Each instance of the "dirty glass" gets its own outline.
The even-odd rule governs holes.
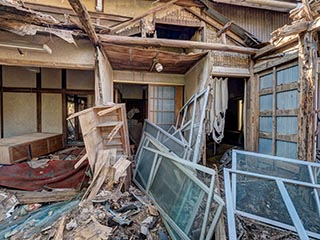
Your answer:
[[[146,120],[145,123],[144,131],[152,136],[162,144],[169,150],[171,151],[178,156],[182,158],[185,158],[187,154],[188,149],[187,145],[175,137],[169,134],[162,129],[156,125]]]
[[[211,169],[190,162],[174,156],[159,150],[163,148],[159,142],[153,144],[152,148],[148,147],[149,143],[152,141],[152,137],[146,135],[146,140],[141,147],[141,154],[137,158],[138,166],[135,172],[135,181],[152,199],[164,217],[166,222],[170,227],[170,232],[174,235],[174,239],[205,239],[210,239],[213,233],[214,227],[222,211],[223,203],[222,199],[213,194],[215,172]],[[145,164],[152,167],[145,168],[139,166]],[[143,183],[140,179],[149,179]],[[151,186],[147,189],[145,186]],[[151,156],[149,154],[157,154]],[[152,164],[153,160],[156,164]],[[152,159],[156,156],[155,160]]]
[[[237,150],[233,150],[232,157],[232,171],[236,172],[233,174],[232,181],[233,199],[235,199],[235,209],[237,213],[255,219],[281,227],[293,230],[301,220],[302,228],[302,236],[304,231],[311,237],[320,238],[320,189],[318,184],[320,164],[293,159],[281,158],[280,157],[242,151]],[[301,238],[301,228],[297,229]],[[292,201],[293,207],[289,207]]]
[[[306,230],[312,232],[320,233],[320,214],[319,216],[320,210],[317,204],[315,196],[315,190],[313,188],[309,187],[286,183],[285,186],[293,203],[296,210]],[[319,194],[317,197],[319,201]]]
[[[256,178],[248,176],[237,174],[236,195],[236,209],[245,212],[276,221],[284,223],[289,225],[293,225],[292,221],[286,207],[275,181],[271,180]]]
[[[183,107],[180,111],[178,119],[176,126],[176,132],[181,132],[183,136],[186,140],[190,148],[192,148],[193,152],[191,156],[191,161],[196,163],[200,161],[200,150],[203,144],[202,138],[202,134],[204,122],[206,108],[205,107],[207,104],[209,92],[209,88],[207,88],[192,96]]]
[[[262,154],[249,155],[244,152],[238,151],[234,151],[236,158],[232,160],[235,161],[235,169],[249,172],[267,175],[283,178],[301,181],[306,182],[311,182],[310,176],[308,170],[308,166],[303,164],[299,164],[295,162],[290,162],[290,160],[284,161],[279,160],[280,158]]]

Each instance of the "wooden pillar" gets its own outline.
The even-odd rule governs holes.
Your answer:
[[[36,92],[37,104],[36,106],[37,110],[37,132],[42,132],[42,106],[41,89],[41,69],[40,67],[40,72],[37,72],[36,75],[36,82],[37,94]]]
[[[63,134],[65,141],[67,138],[67,124],[66,120],[67,116],[67,103],[66,94],[67,82],[67,78],[66,69],[62,69],[61,71],[61,75],[62,91],[62,120]]]
[[[2,65],[0,65],[0,89],[1,87],[0,94],[0,122],[1,134],[1,138],[5,137],[4,136],[4,124],[3,107],[3,82],[2,69]]]
[[[314,152],[315,130],[314,118],[315,118],[314,110],[315,108],[315,84],[316,76],[317,52],[316,33],[306,32],[299,35],[299,92],[298,123],[298,158],[304,160],[310,161],[314,161]]]
[[[259,91],[259,82],[257,77],[253,72],[253,61],[251,61],[250,66],[250,72],[251,74],[249,80],[247,81],[247,85],[246,89],[247,93],[246,98],[246,133],[246,146],[245,150],[252,151],[258,151],[258,129],[259,107],[258,103]]]

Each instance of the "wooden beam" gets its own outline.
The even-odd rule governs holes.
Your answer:
[[[169,2],[151,9],[148,11],[139,16],[132,19],[126,22],[120,24],[112,28],[111,29],[111,33],[114,33],[136,22],[141,20],[143,18],[149,15],[166,8],[179,1],[180,0],[171,0]],[[72,0],[68,0],[70,1]]]
[[[306,32],[300,36],[299,43],[300,41],[299,56],[299,96],[298,119],[298,158],[309,161],[315,161],[314,155],[315,127],[314,100],[315,96],[315,82],[317,78],[317,73],[316,69],[317,61],[317,50],[318,52],[316,41],[318,37],[317,33]]]
[[[231,21],[227,23],[223,26],[224,27],[217,32],[217,37],[219,37],[224,33],[229,30],[234,22],[232,21]]]
[[[212,43],[192,41],[181,40],[159,39],[151,38],[129,37],[120,36],[106,35],[98,35],[101,42],[121,45],[134,46],[142,46],[146,47],[150,46],[157,47],[165,47],[180,48],[195,49],[212,50],[238,53],[251,55],[256,53],[258,51],[253,48],[243,47],[231,45]]]
[[[92,25],[90,16],[84,4],[79,0],[69,0],[69,2],[74,11],[78,16],[81,23],[84,29],[92,43],[96,46],[98,45],[98,38],[94,29],[93,25]]]
[[[280,49],[288,46],[292,44],[298,44],[298,37],[296,36],[294,37],[286,37],[288,38],[284,40],[286,41],[282,41],[277,44],[271,44],[264,47],[258,50],[256,54],[253,57],[253,59],[258,59],[261,57],[276,51]]]
[[[235,0],[214,0],[213,2],[221,3],[246,7],[256,8],[263,9],[271,10],[273,11],[288,12],[296,7],[298,5],[295,3],[291,3],[283,1],[269,0],[268,1],[264,0],[241,0],[243,1]]]

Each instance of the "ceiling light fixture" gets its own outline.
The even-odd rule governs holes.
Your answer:
[[[19,49],[22,50],[28,50],[44,52],[51,54],[52,54],[52,50],[48,45],[44,44],[38,44],[20,43],[2,42],[0,42],[0,47],[13,48]]]
[[[159,61],[157,57],[156,57],[152,59],[152,66],[151,64],[150,72],[152,72],[155,67],[155,69],[157,72],[162,72],[163,70],[163,66]]]
[[[156,62],[155,68],[157,72],[161,72],[163,69],[163,65],[162,64],[158,62],[157,64]]]

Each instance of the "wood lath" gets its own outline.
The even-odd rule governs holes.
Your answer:
[[[153,49],[148,49],[136,48],[124,46],[114,45],[102,43],[103,48],[109,60],[111,65],[114,70],[123,70],[144,71],[148,71],[157,72],[152,66],[156,60],[163,65],[163,73],[167,73],[184,74],[196,63],[203,57],[208,53],[206,52],[195,54],[181,54]]]

